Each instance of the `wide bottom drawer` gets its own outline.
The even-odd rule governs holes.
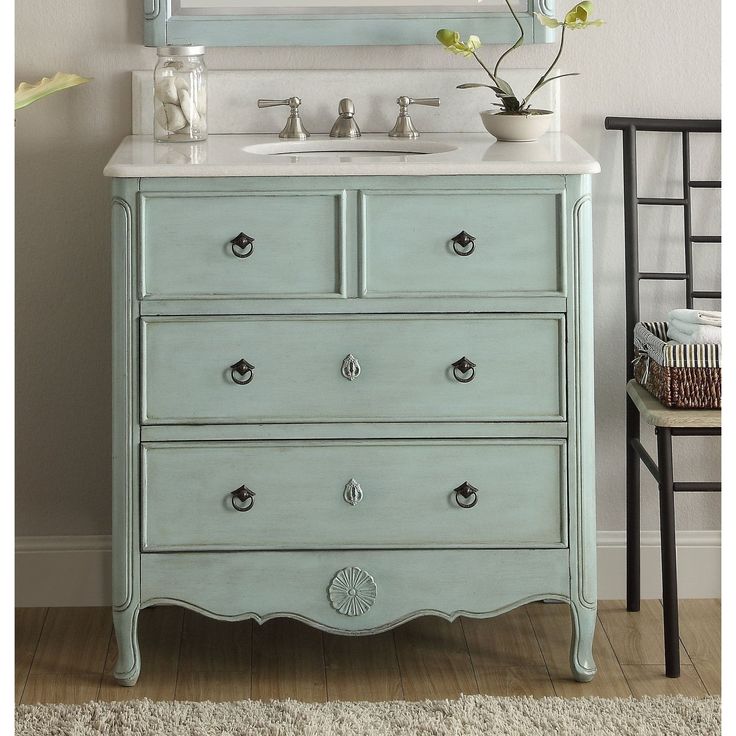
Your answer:
[[[382,547],[520,547],[565,546],[567,517],[564,439],[491,439],[487,440],[216,442],[145,443],[142,447],[142,549],[151,551],[194,550],[369,548]]]
[[[295,617],[329,631],[358,634],[378,632],[420,615],[435,614],[451,619],[459,615],[482,616],[502,612],[516,604],[544,598],[570,598],[569,553],[566,549],[540,550],[456,550],[279,552],[143,554],[141,561],[141,605],[182,604],[218,618],[253,618],[260,621],[279,616]]]

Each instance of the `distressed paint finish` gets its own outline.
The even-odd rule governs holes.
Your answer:
[[[171,602],[223,619],[294,617],[327,631],[370,635],[428,613],[452,619],[461,614],[483,618],[536,599],[562,599],[573,608],[570,665],[576,679],[589,680],[596,673],[591,653],[596,612],[594,458],[593,459],[592,259],[589,176],[355,177],[353,179],[164,179],[115,181],[112,206],[114,276],[114,621],[121,655],[115,670],[119,682],[134,685],[141,667],[136,631],[139,608]],[[200,286],[189,266],[179,268],[167,235],[193,249],[239,205],[272,196],[305,215],[323,237],[312,238],[303,251],[317,256],[318,268],[307,275],[307,292],[293,278],[284,279],[275,261],[262,271],[262,278],[238,289],[237,277],[216,294],[217,277]],[[496,256],[481,251],[468,258],[446,255],[469,264],[481,253],[481,278],[471,269],[465,294],[464,282],[450,267],[445,287],[442,277],[445,262],[429,245],[428,263],[420,262],[431,229],[401,229],[406,248],[395,257],[395,271],[376,269],[375,257],[392,258],[389,224],[402,194],[431,205],[432,219],[481,217],[483,202],[506,204],[523,217],[525,201],[534,216],[527,234],[535,243],[499,242]],[[343,569],[360,568],[376,582],[376,598],[369,607],[340,603],[356,616],[336,611],[328,586]],[[238,387],[229,380],[228,367],[243,357],[256,366],[254,382]],[[461,510],[453,501],[452,489],[466,481],[480,489],[478,506]],[[229,494],[243,483],[256,491],[254,508],[244,514],[232,510]],[[449,365],[464,355],[476,363],[476,379],[467,385],[453,380]],[[348,381],[341,373],[342,361],[352,353],[361,365],[360,374]],[[342,494],[353,478],[363,490],[363,499],[353,507]],[[138,269],[154,263],[159,274],[155,295]],[[185,227],[187,203],[195,202],[205,221]],[[150,203],[170,200],[171,207],[140,214]],[[494,275],[493,256],[505,259]],[[303,256],[295,241],[294,260]]]
[[[258,298],[345,297],[346,213],[345,191],[306,191],[293,193],[253,192],[246,195],[149,193],[140,195],[141,247],[139,293],[144,299]],[[254,239],[252,254],[246,256],[230,242],[242,232]]]
[[[557,421],[565,418],[564,322],[560,315],[426,315],[258,317],[148,317],[141,319],[141,416],[143,424],[290,423],[357,421]],[[477,364],[473,381],[465,385],[453,378],[451,365],[464,355]],[[234,383],[229,367],[242,358],[255,366],[253,380],[246,387]],[[341,369],[347,355],[353,354],[362,368],[355,380],[347,380]]]
[[[518,37],[518,27],[508,11],[491,11],[484,13],[441,12],[403,12],[399,14],[382,13],[338,15],[334,14],[282,15],[173,15],[171,0],[144,0],[144,43],[148,46],[195,44],[210,46],[315,46],[338,45],[410,45],[435,43],[435,33],[440,28],[449,27],[457,30],[465,37],[471,34],[480,35],[485,43],[513,43]],[[554,15],[555,0],[528,0],[527,10],[517,13],[529,43],[550,43],[556,38],[555,32],[542,25],[533,15],[533,10],[549,16]]]
[[[364,192],[359,198],[360,238],[360,296],[401,298],[423,296],[565,296],[560,234],[564,208],[563,192],[551,190],[498,190],[487,192],[409,190],[405,188]],[[454,249],[451,240],[463,231],[475,238],[473,251],[468,255],[458,255],[470,249]]]
[[[357,550],[351,551],[147,554],[142,555],[142,602],[143,606],[177,603],[223,620],[253,618],[260,623],[274,617],[291,616],[330,632],[358,635],[377,633],[423,615],[438,615],[450,621],[460,615],[479,617],[500,613],[533,600],[550,599],[567,600],[569,588],[568,549],[534,550],[451,550]],[[353,566],[367,571],[375,581],[378,591],[375,604],[361,616],[345,616],[334,609],[327,593],[331,581],[340,570]]]
[[[570,526],[571,605],[573,610],[573,637],[570,656],[571,667],[577,680],[590,681],[596,672],[592,651],[592,644],[597,612],[595,484],[593,288],[591,180],[589,176],[570,177],[568,188],[569,200],[569,269],[573,286],[568,312],[569,333],[568,354],[570,377],[568,384],[568,398],[571,408],[569,423],[570,472],[569,476]]]
[[[139,442],[137,366],[138,346],[135,327],[139,312],[134,290],[135,280],[134,237],[137,219],[135,204],[136,180],[114,180],[111,206],[112,240],[112,362],[113,392],[112,417],[113,547],[112,552],[113,570],[112,581],[113,619],[120,653],[115,668],[115,676],[123,685],[134,685],[141,669],[136,630],[140,599],[139,510]]]
[[[408,441],[334,440],[269,443],[148,443],[143,446],[142,479],[142,548],[147,551],[185,551],[267,549],[503,547],[566,546],[566,448],[563,440],[480,440]],[[230,492],[243,484],[257,493],[252,511],[240,514],[231,507]],[[466,480],[479,489],[479,503],[472,509],[460,509],[452,491]],[[353,506],[344,499],[345,481],[355,477],[364,492],[360,504]]]

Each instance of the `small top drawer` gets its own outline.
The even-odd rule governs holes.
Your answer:
[[[147,193],[140,195],[141,243],[139,286],[141,299],[181,299],[223,297],[242,298],[345,297],[345,193],[332,191],[293,192],[284,193]]]
[[[454,191],[378,191],[361,193],[362,236],[361,293],[366,297],[417,296],[559,296],[565,293],[562,251],[563,192],[500,190],[474,192]]]

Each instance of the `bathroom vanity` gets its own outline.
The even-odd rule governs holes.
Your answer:
[[[157,144],[143,134],[125,139],[104,171],[112,180],[114,447],[114,621],[120,655],[115,674],[121,684],[134,685],[141,669],[136,630],[140,608],[176,604],[222,620],[293,617],[326,631],[356,636],[384,631],[420,615],[489,617],[535,600],[554,599],[571,605],[573,626],[570,664],[576,680],[593,678],[592,640],[596,617],[594,471],[591,180],[599,165],[570,138],[553,132],[533,144],[500,144],[484,133],[423,135],[418,141],[397,141],[373,134],[337,145],[323,135],[292,143],[270,136],[215,135],[195,146]]]

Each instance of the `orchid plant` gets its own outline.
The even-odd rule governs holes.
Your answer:
[[[539,13],[535,13],[539,21],[548,28],[561,28],[560,42],[558,52],[549,67],[525,96],[521,97],[515,93],[510,84],[499,76],[499,67],[504,58],[524,43],[524,30],[509,1],[505,1],[517,24],[521,34],[514,44],[500,55],[492,71],[479,57],[476,52],[482,45],[479,37],[471,34],[465,43],[461,40],[460,33],[446,29],[439,30],[436,35],[437,40],[450,52],[467,57],[473,56],[492,80],[492,84],[469,83],[458,85],[457,89],[490,88],[501,102],[492,104],[503,109],[501,113],[530,115],[536,113],[530,106],[530,99],[541,87],[559,78],[578,75],[578,73],[568,73],[549,77],[561,56],[564,48],[566,31],[602,25],[603,21],[590,19],[594,4],[588,0],[578,3],[565,15],[563,20],[558,20]]]

